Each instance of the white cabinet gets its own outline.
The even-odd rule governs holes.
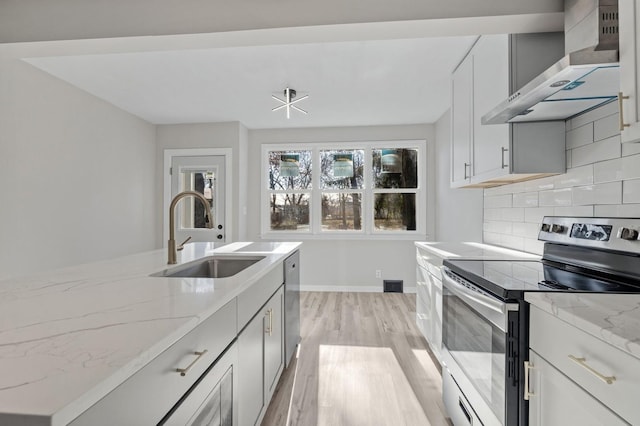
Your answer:
[[[283,368],[283,319],[282,312],[284,289],[282,285],[256,315],[249,322],[238,338],[238,368],[238,425],[243,426],[251,426],[259,424],[265,412]]]
[[[521,123],[486,125],[481,124],[482,116],[507,97],[524,81],[542,71],[563,55],[562,44],[557,43],[562,34],[548,33],[549,34],[488,35],[480,37],[476,43],[452,75],[451,154],[451,187],[489,187],[561,173],[566,171],[565,148],[565,122]],[[517,61],[526,62],[527,66],[517,66]],[[531,56],[539,59],[532,61]]]
[[[640,424],[640,412],[637,408],[636,397],[640,380],[640,360],[627,353],[532,305],[530,311],[530,356],[528,372],[529,412],[531,426],[556,424],[571,425],[607,425]]]
[[[442,290],[441,273],[440,268],[442,264],[442,259],[432,255],[417,247],[416,252],[417,267],[416,265],[417,290],[416,305],[416,323],[419,329],[427,341],[432,352],[441,364],[442,362],[441,348],[442,344]]]
[[[563,425],[568,426],[599,426],[606,425],[611,426],[627,424],[600,402],[533,351],[530,351],[530,361],[532,368],[529,374],[529,387],[532,394],[529,398],[529,426]]]
[[[471,171],[470,149],[472,140],[472,125],[473,119],[472,115],[473,71],[473,55],[468,55],[453,73],[452,78],[452,115],[451,130],[451,187],[458,187],[466,185],[470,183]]]
[[[640,6],[636,0],[622,0],[618,1],[619,13],[620,61],[620,91],[624,97],[621,101],[621,142],[640,142],[640,45],[638,24],[640,23]]]

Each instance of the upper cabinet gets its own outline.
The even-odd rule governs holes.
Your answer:
[[[640,83],[639,79],[640,65],[640,47],[638,27],[640,20],[640,7],[636,0],[620,0],[618,4],[619,10],[620,63],[620,84],[621,98],[619,98],[620,106],[620,125],[622,142],[640,142]]]
[[[563,55],[562,33],[546,33],[544,34],[490,35],[480,37],[471,50],[452,75],[451,187],[491,187],[565,172],[566,167],[565,152],[565,122],[517,123],[486,125],[481,124],[482,116],[511,93],[523,81],[540,72]]]

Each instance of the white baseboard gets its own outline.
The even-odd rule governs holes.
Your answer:
[[[300,290],[303,291],[328,292],[371,292],[378,293],[383,292],[383,286],[346,286],[324,285],[301,285]],[[403,293],[416,293],[416,287],[407,287],[403,289]]]

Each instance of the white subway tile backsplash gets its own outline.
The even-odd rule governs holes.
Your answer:
[[[538,192],[526,192],[522,193],[513,193],[513,207],[538,207]]]
[[[561,189],[548,191],[541,191],[539,194],[539,206],[568,206],[572,205],[572,188],[565,188]]]
[[[623,144],[622,145],[622,156],[634,155],[635,154],[640,154],[640,143],[625,143]]]
[[[510,207],[512,206],[512,194],[506,194],[504,195],[493,195],[484,197],[484,203],[485,207],[491,208]]]
[[[612,102],[604,106],[588,112],[578,116],[566,122],[567,123],[566,128],[567,130],[576,128],[584,125],[590,122],[594,122],[603,118],[619,112],[617,102]]]
[[[594,132],[593,135],[593,140],[596,141],[602,140],[620,134],[619,125],[619,114],[615,114],[608,116],[594,122],[593,127]]]
[[[635,180],[628,180],[623,182],[623,198],[622,202],[625,204],[636,203],[640,203],[640,178]]]
[[[506,209],[503,209],[502,216],[503,220],[514,222],[523,222],[524,220],[524,208],[510,208]]]
[[[493,208],[485,208],[484,211],[484,220],[486,221],[490,221],[501,220],[502,214],[501,216],[502,211],[501,209]]]
[[[622,158],[622,179],[627,180],[640,178],[640,154],[636,155],[628,156]]]
[[[594,212],[594,216],[599,217],[632,217],[636,218],[640,217],[640,204],[624,204],[620,205],[601,205],[595,206]]]
[[[566,153],[566,169],[568,170],[572,168],[572,150],[567,150]]]
[[[622,158],[618,158],[612,160],[604,161],[593,164],[594,170],[594,183],[602,183],[607,182],[618,181],[622,180],[623,174],[623,165]]]
[[[562,188],[566,188],[584,185],[588,185],[593,183],[594,174],[593,169],[594,165],[590,164],[584,166],[578,167],[568,170],[566,174],[555,176],[555,183],[554,187],[557,189]]]
[[[538,233],[539,229],[539,224],[535,223],[515,222],[511,224],[512,226],[512,235],[517,236],[528,238],[537,238]]]
[[[577,147],[592,143],[594,140],[594,124],[595,123],[591,122],[579,127],[566,132],[566,148],[569,149],[577,148]]]
[[[615,158],[621,157],[621,148],[620,137],[619,135],[573,149],[572,156],[572,166],[575,167]]]
[[[539,224],[541,224],[544,216],[550,216],[554,215],[554,207],[540,207],[538,208],[529,208],[525,209],[525,222]]]
[[[494,222],[488,221],[490,222],[484,222],[483,227],[483,231],[486,232],[505,234],[513,234],[512,222],[504,222],[498,221]]]
[[[573,206],[604,204],[622,204],[622,182],[618,181],[619,182],[614,182],[592,185],[582,186],[573,188]]]
[[[524,239],[523,237],[519,237],[507,235],[502,235],[501,238],[501,244],[499,245],[517,250],[523,251],[524,249]]]
[[[483,239],[484,243],[490,244],[501,245],[501,235],[499,234],[487,232],[483,232]]]
[[[594,208],[593,206],[572,206],[568,207],[554,207],[554,216],[578,216],[591,217],[593,216]]]

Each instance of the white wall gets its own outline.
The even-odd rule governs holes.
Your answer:
[[[161,125],[157,126],[156,155],[157,172],[155,189],[158,199],[162,201],[163,193],[163,165],[165,149],[216,148],[232,148],[232,191],[226,195],[227,201],[231,203],[232,223],[228,241],[238,241],[241,233],[246,235],[246,216],[242,215],[243,209],[242,203],[246,203],[246,174],[246,166],[240,164],[240,160],[246,158],[246,153],[241,152],[247,145],[246,129],[238,122],[228,122],[224,123],[211,123],[193,124]],[[158,226],[156,230],[158,236],[157,241],[158,246],[163,246],[162,236],[163,232],[162,226],[164,216],[169,213],[163,210],[159,212]]]
[[[18,59],[28,51],[29,46],[0,44],[0,278],[20,276],[54,268],[153,249],[155,244],[156,206],[154,190],[155,163],[154,126],[118,109],[35,68]],[[41,46],[39,52],[44,53],[45,46]]]
[[[449,109],[435,124],[436,133],[436,184],[435,197],[437,201],[436,210],[435,240],[440,241],[460,242],[465,241],[481,242],[483,237],[482,233],[483,219],[483,190],[462,188],[454,189],[450,188],[451,164],[451,114]]]
[[[407,240],[305,240],[301,251],[302,257],[301,279],[303,288],[308,290],[365,291],[381,291],[383,279],[400,279],[404,281],[405,291],[415,289],[415,250],[413,241]],[[426,139],[429,148],[428,157],[432,169],[433,154],[434,129],[432,125],[422,124],[420,125],[336,128],[256,130],[249,130],[249,150],[248,177],[249,181],[248,202],[248,236],[250,240],[260,240],[260,193],[262,183],[260,177],[261,145],[270,143],[371,141],[380,140]],[[433,235],[433,208],[428,213],[428,234]],[[382,270],[382,279],[377,279],[374,274],[376,270]]]
[[[619,119],[617,104],[614,102],[566,122],[567,173],[562,175],[488,189],[484,193],[484,242],[541,254],[543,244],[537,240],[539,226],[544,215],[600,217],[640,217],[640,144],[621,144],[618,127]]]

